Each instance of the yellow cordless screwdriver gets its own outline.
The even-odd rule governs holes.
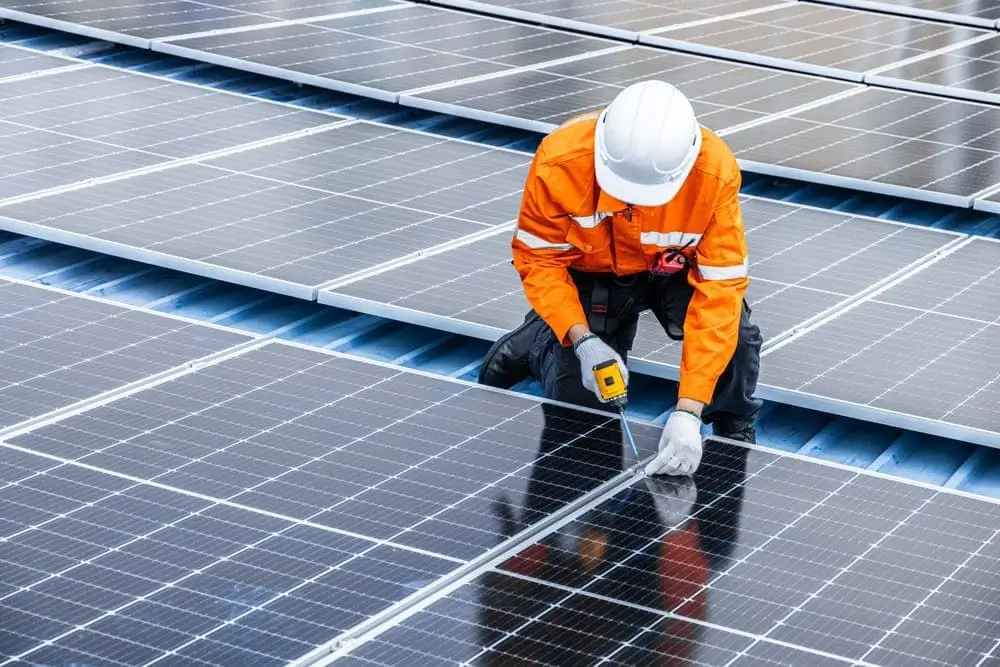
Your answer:
[[[628,400],[627,390],[620,366],[616,360],[612,359],[597,365],[593,369],[597,385],[603,399],[614,407],[620,415],[622,427],[628,442],[638,461],[639,455],[624,411]]]

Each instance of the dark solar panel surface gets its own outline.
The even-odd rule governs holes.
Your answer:
[[[762,383],[888,411],[913,418],[929,419],[995,434],[1000,434],[1000,369],[985,361],[1000,342],[1000,302],[996,298],[1000,285],[1000,243],[977,238],[950,255],[907,278],[867,302],[836,317],[770,354],[762,365]]]
[[[289,73],[314,77],[311,81],[334,87],[344,84],[378,90],[389,94],[498,72],[616,46],[613,42],[421,5],[410,5],[401,10],[243,32],[175,41],[161,48],[166,51],[201,59],[209,59],[240,68],[265,66],[285,77]]]
[[[513,72],[474,82],[449,85],[426,91],[416,90],[407,96],[408,103],[436,108],[467,116],[485,113],[497,116],[502,123],[507,119],[548,132],[571,116],[603,107],[626,85],[657,76],[673,83],[691,99],[700,122],[707,127],[719,131],[849,90],[852,84],[664,51],[642,46],[632,46],[613,52],[564,63]]]
[[[667,46],[688,44],[683,48],[732,57],[751,62],[782,63],[802,71],[824,74],[836,74],[858,80],[867,71],[990,34],[982,29],[802,2],[789,4],[764,12],[645,37],[646,41]]]
[[[0,280],[0,428],[65,407],[73,403],[171,369],[250,340],[245,335],[38,287]]]
[[[362,644],[334,664],[347,667],[428,662],[476,664],[578,664],[820,665],[869,664],[890,665],[989,664],[1000,617],[991,592],[999,561],[998,504],[784,456],[711,443],[692,485],[671,478],[643,479],[523,549],[503,563]]]
[[[277,343],[271,344],[11,439],[0,451],[0,611],[5,652],[35,665],[121,661],[125,664],[284,664],[380,612],[618,474],[627,466],[616,419],[538,403],[531,399]],[[635,434],[644,457],[654,452],[659,429],[636,424]]]
[[[924,228],[898,225],[745,196],[741,205],[751,253],[751,286],[747,296],[766,341],[789,331],[810,318],[860,295],[893,274],[930,255],[957,237]],[[345,305],[367,312],[414,321],[430,317],[434,325],[446,328],[457,327],[491,338],[520,324],[529,308],[517,275],[510,263],[510,234],[506,232],[323,292],[320,301]],[[644,313],[631,357],[674,367],[679,361],[680,344],[670,340],[651,314]]]
[[[331,124],[343,117],[287,106],[106,67],[94,67],[5,83],[0,91],[0,200],[162,163]]]
[[[141,253],[155,263],[166,263],[215,278],[223,271],[227,279],[311,298],[313,286],[513,220],[530,155],[367,123],[358,123],[196,164],[191,164],[4,207],[0,214],[30,225],[41,234],[75,234],[77,241],[100,251]]]
[[[871,88],[858,94],[805,111],[777,118],[753,128],[726,135],[726,141],[749,170],[804,178],[808,180],[964,206],[968,206],[972,196],[1000,182],[1000,165],[996,160],[1000,146],[995,130],[1000,119],[1000,109],[980,104]]]
[[[284,665],[410,594],[414,590],[457,567],[455,561],[383,544],[157,486],[146,485],[111,474],[4,448],[0,460],[0,537],[0,645],[10,664],[55,665]]]

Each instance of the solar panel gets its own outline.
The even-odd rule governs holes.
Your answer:
[[[640,32],[668,26],[715,19],[783,4],[780,0],[725,0],[709,4],[693,0],[674,0],[654,2],[627,0],[611,3],[600,0],[433,0],[433,4],[477,11],[564,28],[585,31],[634,41]]]
[[[855,11],[837,7],[799,2],[747,16],[685,28],[677,33],[645,34],[640,36],[640,42],[660,46],[822,75],[861,81],[865,72],[992,34],[984,30],[902,17]]]
[[[12,198],[167,162],[319,128],[344,120],[341,116],[323,113],[101,66],[96,66],[39,77],[7,81],[0,90],[0,202]]]
[[[679,87],[691,100],[701,123],[717,131],[721,131],[855,89],[853,84],[660,50],[647,47],[633,46],[568,62],[508,72],[466,83],[458,81],[422,89],[417,88],[401,95],[400,102],[412,106],[515,126],[547,133],[573,115],[603,107],[626,85],[652,77],[662,78]]]
[[[1000,556],[997,525],[1000,507],[996,502],[776,453],[743,450],[711,441],[706,448],[706,463],[694,478],[694,494],[674,480],[638,479],[609,499],[518,550],[511,557],[467,582],[452,584],[411,613],[405,613],[317,664],[342,666],[418,664],[689,664],[743,667],[770,665],[986,665],[996,641],[994,579]]]
[[[878,74],[867,76],[866,81],[872,84],[913,90],[921,92],[995,103],[1000,101],[1000,51],[996,39],[988,39],[911,63],[880,70]]]
[[[4,45],[0,45],[0,80],[30,76],[39,76],[60,68],[71,67],[81,68],[91,66],[83,63],[76,63],[64,58],[11,47]]]
[[[418,587],[458,567],[456,560],[396,547],[159,486],[138,483],[117,474],[71,465],[3,447],[0,474],[7,483],[1,488],[0,609],[4,622],[0,635],[4,656],[18,664],[83,665],[106,664],[283,665],[410,594]]]
[[[742,197],[743,214],[751,252],[751,286],[747,296],[768,345],[773,343],[808,321],[871,290],[904,269],[933,255],[959,237],[953,234],[750,197]],[[510,261],[510,230],[505,230],[490,237],[320,292],[319,302],[491,339],[520,324],[529,307]],[[630,358],[644,362],[648,372],[674,374],[679,360],[679,345],[670,340],[651,314],[644,314]]]
[[[1000,284],[1000,243],[975,237],[946,256],[893,286],[770,352],[762,365],[761,382],[789,393],[805,396],[805,400],[826,399],[834,410],[861,406],[891,423],[912,424],[914,428],[1000,446],[1000,373],[994,365],[984,363],[1000,343],[1000,307],[996,298]]]
[[[141,48],[149,48],[151,40],[186,34],[229,30],[278,23],[286,19],[301,19],[313,16],[324,16],[394,5],[393,0],[297,0],[290,2],[275,0],[221,0],[214,2],[187,0],[81,0],[58,2],[51,0],[12,0],[0,8],[0,17]]]
[[[362,122],[200,163],[186,164],[156,172],[0,207],[1,228],[312,300],[319,285],[488,230],[515,217],[530,155],[371,123]]]
[[[964,207],[968,207],[977,194],[1000,184],[1000,165],[996,160],[999,147],[994,132],[1000,121],[1000,109],[974,103],[871,88],[845,99],[775,118],[750,129],[729,134],[726,139],[744,168],[750,171]]]
[[[0,280],[0,410],[0,430],[65,407],[71,404],[169,370],[251,340],[248,336],[223,329],[116,305],[103,301],[6,280]]]
[[[995,0],[821,0],[826,4],[833,4],[849,8],[857,8],[898,14],[988,28],[995,28],[1000,14],[1000,3]]]
[[[616,46],[614,42],[421,5],[409,5],[397,11],[265,28],[253,31],[183,39],[153,45],[158,51],[391,101],[405,90],[491,74],[562,58],[569,58]]]
[[[494,549],[505,539],[619,475],[627,464],[620,437],[612,438],[614,418],[539,403],[533,399],[281,343],[272,343],[20,436],[2,446],[0,501],[4,506],[0,532],[0,611],[5,652],[36,664],[104,659],[140,665],[162,657],[216,664],[285,664]],[[635,425],[643,457],[654,452],[659,427]]]

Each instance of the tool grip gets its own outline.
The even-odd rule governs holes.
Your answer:
[[[616,360],[612,359],[592,367],[598,389],[603,400],[610,402],[624,402],[627,392],[621,368]]]

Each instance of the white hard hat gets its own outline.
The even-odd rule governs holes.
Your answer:
[[[626,203],[642,206],[657,206],[667,203],[675,196],[693,167],[701,148],[701,130],[690,102],[677,88],[663,81],[651,80],[630,85],[619,93],[601,114],[597,122],[595,141],[595,162],[597,183],[603,191]]]

